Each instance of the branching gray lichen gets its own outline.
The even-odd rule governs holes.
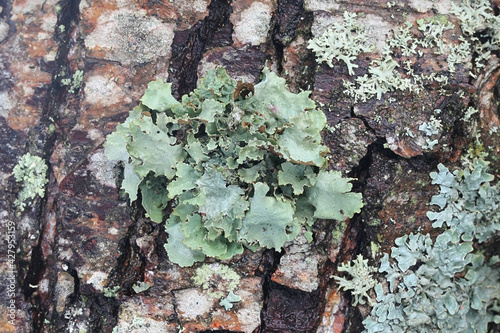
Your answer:
[[[48,181],[46,175],[48,168],[44,160],[37,156],[33,156],[28,152],[20,158],[18,163],[13,170],[13,175],[18,182],[22,182],[22,190],[18,193],[18,197],[14,203],[19,209],[20,211],[24,211],[26,205],[26,201],[30,199],[34,199],[37,195],[43,198],[45,194],[45,186]]]
[[[412,64],[408,59],[403,67],[393,57],[397,52],[406,57],[416,55],[423,56],[424,50],[439,55],[445,54],[449,73],[455,73],[457,64],[467,64],[472,58],[473,52],[476,56],[475,61],[475,69],[483,67],[486,60],[490,58],[491,52],[500,48],[500,16],[495,16],[488,0],[463,0],[460,5],[452,4],[454,13],[460,19],[460,25],[466,36],[461,36],[458,43],[446,42],[443,35],[446,30],[453,29],[454,25],[448,21],[448,17],[444,15],[437,15],[417,21],[418,30],[422,33],[418,36],[411,33],[412,24],[408,22],[394,31],[394,37],[386,41],[386,46],[383,54],[378,60],[374,60],[368,70],[368,74],[355,78],[353,82],[344,80],[345,93],[354,98],[356,102],[364,102],[374,97],[380,99],[382,94],[396,90],[409,91],[418,93],[426,82],[436,82],[444,86],[447,82],[447,76],[434,73],[427,75],[415,75]],[[326,43],[327,39],[325,37],[321,45],[323,50],[328,50]],[[328,53],[316,47],[320,52]],[[348,60],[354,60],[354,54]],[[472,70],[469,75],[474,76]]]
[[[363,257],[360,253],[354,261],[347,266],[344,262],[339,266],[338,271],[346,272],[353,278],[348,279],[334,275],[334,279],[339,283],[339,288],[345,290],[350,290],[352,295],[354,296],[354,301],[353,305],[356,306],[358,303],[364,305],[365,303],[365,297],[372,306],[372,301],[368,293],[377,283],[377,280],[373,279],[372,273],[377,271],[377,269],[368,265],[368,259],[363,259]]]
[[[491,55],[491,51],[498,50],[500,46],[500,17],[494,14],[493,9],[489,0],[462,0],[460,6],[452,2],[452,12],[459,18],[462,31],[469,37],[472,42],[474,50],[477,56],[475,64],[477,68],[484,67],[484,63]]]
[[[356,21],[357,14],[345,11],[343,15],[344,19],[343,23],[335,23],[319,36],[309,41],[308,48],[314,51],[318,63],[325,62],[331,67],[333,67],[333,59],[341,60],[347,65],[348,69],[349,75],[354,75],[354,69],[359,66],[351,62],[360,54],[364,52],[372,52],[374,48],[367,45],[367,35],[365,31],[364,25]]]

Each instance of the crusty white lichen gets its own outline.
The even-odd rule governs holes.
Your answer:
[[[195,285],[201,287],[206,293],[210,297],[220,300],[219,304],[227,310],[232,308],[234,303],[241,302],[241,296],[234,294],[234,291],[240,282],[240,275],[233,269],[229,266],[217,263],[212,264],[206,264],[196,269],[196,274],[191,278]]]

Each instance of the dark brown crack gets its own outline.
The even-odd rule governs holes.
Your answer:
[[[212,0],[208,7],[209,11],[208,16],[198,23],[192,28],[188,30],[176,32],[174,38],[172,45],[172,56],[169,67],[169,81],[172,82],[172,94],[177,98],[192,91],[196,88],[198,76],[197,73],[198,65],[206,49],[213,41],[216,34],[224,29],[230,24],[229,17],[232,11],[231,4],[232,0]]]
[[[301,290],[294,289],[278,284],[274,282],[270,282],[266,310],[263,315],[260,333],[283,333],[314,332],[318,317],[317,315],[320,305],[320,294],[319,290],[314,291],[309,293]]]

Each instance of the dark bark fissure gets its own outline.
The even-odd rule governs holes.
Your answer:
[[[261,312],[261,321],[260,325],[258,329],[258,333],[266,332],[266,320],[265,320],[268,311],[269,295],[272,285],[271,277],[278,267],[281,257],[283,253],[272,250],[266,250],[263,254],[258,270],[256,273],[257,276],[261,276],[263,280],[262,291],[263,289],[263,302]]]
[[[139,235],[143,223],[146,223],[144,219],[139,216],[144,216],[144,212],[141,207],[134,207],[135,212],[135,216],[133,216],[134,223],[130,226],[126,236],[121,241],[118,251],[121,255],[117,260],[117,264],[116,266],[109,275],[108,280],[109,280],[108,287],[120,286],[120,293],[131,295],[133,293],[132,286],[138,281],[143,281],[146,262],[146,258],[141,253],[136,243],[137,235]],[[134,206],[139,206],[138,204],[134,203]],[[140,198],[138,200],[140,203]]]
[[[287,74],[282,72],[284,72],[284,66],[286,49],[298,36],[302,36],[305,40],[309,40],[312,36],[311,29],[314,18],[312,12],[304,11],[304,0],[298,0],[289,1],[285,0],[279,0],[277,4],[276,14],[274,20],[272,35],[272,44],[274,48],[278,73],[281,77]],[[293,82],[289,82],[293,87],[299,90],[310,90],[314,87],[315,67],[315,57],[312,51],[310,51],[301,63],[297,65],[300,68],[294,68],[295,76]]]
[[[47,92],[45,105],[42,111],[40,122],[30,130],[28,135],[27,150],[35,155],[40,155],[45,161],[49,160],[55,146],[57,138],[56,131],[50,130],[57,122],[59,118],[59,108],[65,103],[67,91],[60,83],[61,74],[67,71],[68,65],[68,54],[71,47],[71,38],[70,31],[62,32],[57,29],[61,25],[71,27],[77,23],[79,15],[79,0],[66,0],[59,2],[60,8],[54,34],[58,47],[56,58],[53,64],[40,64],[46,70],[52,70],[52,82]],[[31,250],[31,257],[29,262],[19,264],[21,274],[20,279],[24,296],[32,305],[31,311],[33,332],[42,332],[45,320],[48,316],[56,280],[55,257],[45,258],[41,246],[52,247],[53,244],[44,244],[43,234],[46,227],[46,220],[45,211],[54,207],[46,207],[54,203],[54,195],[49,190],[45,198],[36,200],[33,204],[39,226],[38,231],[38,240]],[[42,298],[39,293],[35,293],[39,282],[47,273],[50,281],[48,297]],[[55,180],[51,175],[47,188],[56,187]],[[50,175],[52,171],[48,162]],[[23,278],[23,271],[27,272]]]
[[[209,13],[207,17],[202,21],[197,23],[191,30],[176,32],[174,38],[172,45],[172,56],[169,67],[169,81],[172,82],[172,95],[178,99],[183,95],[193,91],[196,87],[198,77],[197,72],[198,66],[208,45],[213,41],[215,34],[229,24],[229,16],[232,11],[231,4],[232,0],[212,0],[208,7]]]
[[[0,12],[0,19],[3,19],[9,26],[9,31],[7,36],[4,41],[5,42],[6,41],[17,32],[17,30],[15,24],[16,23],[11,20],[12,4],[13,0],[0,0],[0,7],[2,8],[2,12]]]
[[[262,319],[262,329],[258,332],[265,333],[286,333],[313,332],[317,322],[318,318],[317,314],[320,306],[320,290],[318,289],[312,292],[307,292],[292,288],[270,281],[268,291],[268,299],[267,310]]]
[[[278,71],[280,75],[283,70],[284,48],[296,37],[300,18],[303,14],[303,0],[292,0],[294,1],[278,0],[277,6],[274,30],[272,35],[272,39],[275,49],[277,60]]]

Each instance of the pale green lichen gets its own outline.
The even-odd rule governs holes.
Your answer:
[[[104,296],[110,298],[118,296],[119,290],[120,292],[120,287],[118,286],[114,286],[116,287],[105,287],[104,290]]]
[[[422,38],[416,39],[415,43],[420,45],[424,48],[431,48],[435,47],[438,49],[434,52],[437,54],[444,54],[447,48],[447,47],[443,40],[443,34],[446,30],[450,30],[454,28],[454,25],[450,22],[448,20],[447,16],[443,15],[436,15],[425,19],[421,19],[417,20],[418,30],[422,31]]]
[[[64,86],[69,86],[68,92],[70,93],[74,93],[80,88],[83,81],[83,77],[84,73],[82,70],[78,70],[73,74],[72,78],[65,78],[61,80],[61,84]]]
[[[227,310],[232,308],[233,304],[241,301],[241,297],[235,294],[236,287],[240,284],[240,275],[233,269],[229,266],[217,263],[212,264],[206,264],[196,269],[195,274],[192,278],[193,283],[197,286],[202,288],[206,293],[208,295],[216,299],[221,300],[219,304]]]
[[[246,84],[239,88],[222,67],[210,71],[191,95],[184,95],[180,103],[171,96],[171,84],[159,80],[151,82],[141,101],[141,105],[133,110],[125,122],[117,126],[117,131],[108,136],[105,146],[107,158],[123,162],[124,178],[122,186],[132,201],[137,199],[137,192],[141,190],[142,204],[151,220],[158,223],[163,222],[165,209],[170,202],[173,209],[166,222],[166,230],[169,235],[165,248],[171,261],[183,266],[188,266],[208,256],[225,260],[243,252],[243,246],[255,250],[258,246],[279,249],[305,227],[307,239],[312,239],[311,226],[317,218],[343,220],[359,212],[362,206],[361,195],[351,192],[350,178],[343,178],[340,173],[326,170],[326,155],[328,148],[321,143],[321,133],[326,123],[326,117],[308,97],[309,92],[291,93],[286,88],[285,80],[265,68],[262,81],[254,86]]]
[[[459,5],[452,3],[452,12],[460,19],[460,26],[462,30],[470,39],[477,57],[475,63],[477,68],[484,67],[484,63],[491,57],[491,51],[499,50],[500,46],[500,29],[497,28],[500,26],[500,17],[495,14],[489,0],[463,0]]]
[[[420,74],[415,74],[414,65],[410,60],[396,61],[394,56],[400,53],[405,57],[423,56],[424,53],[440,55],[445,55],[449,73],[453,74],[459,64],[468,64],[474,53],[476,70],[483,67],[486,60],[490,58],[491,52],[500,49],[500,18],[494,14],[489,1],[485,0],[463,0],[459,5],[453,4],[453,12],[459,19],[461,28],[465,36],[458,36],[458,42],[451,42],[444,35],[447,30],[452,30],[456,26],[451,23],[446,15],[437,15],[417,20],[417,28],[420,34],[413,34],[411,30],[413,26],[410,22],[406,22],[395,30],[393,38],[388,39],[382,55],[378,60],[374,60],[368,69],[368,74],[356,77],[353,81],[344,80],[345,93],[354,98],[355,102],[364,102],[374,97],[380,100],[384,93],[397,90],[408,91],[418,93],[422,90],[424,84],[434,82],[439,83],[443,88],[447,82],[447,76],[434,73],[428,75]],[[322,45],[323,49],[328,50],[325,39]],[[469,71],[471,76],[475,77],[474,71]],[[355,60],[352,56],[349,61]]]
[[[351,279],[347,279],[343,277],[335,276],[334,277],[338,284],[340,289],[349,290],[354,297],[354,301],[353,305],[362,304],[363,306],[366,302],[365,299],[368,300],[369,304],[373,305],[370,297],[367,293],[377,284],[377,280],[373,279],[372,273],[376,272],[377,269],[368,265],[368,259],[364,259],[360,253],[354,261],[347,266],[344,262],[339,266],[338,271],[343,272],[347,272],[351,277]]]
[[[132,286],[132,290],[133,289],[135,293],[140,293],[148,290],[151,286],[149,283],[141,281],[138,282]]]
[[[341,60],[347,65],[348,69],[349,75],[354,75],[354,68],[358,68],[357,64],[352,63],[358,55],[364,52],[369,52],[373,51],[373,47],[368,46],[368,40],[364,25],[356,21],[357,14],[345,11],[343,15],[344,19],[342,23],[335,23],[320,35],[309,41],[308,48],[314,51],[318,63],[325,62],[332,68],[334,59]]]
[[[375,96],[380,99],[384,93],[396,90],[411,90],[415,89],[415,84],[410,78],[402,76],[396,69],[399,65],[388,52],[384,57],[380,59],[374,60],[368,70],[369,73],[356,78],[354,83],[350,81],[344,80],[345,93],[349,96],[354,97],[355,101],[362,101],[364,102]]]
[[[17,182],[22,182],[22,189],[18,194],[18,196],[14,203],[20,211],[24,211],[27,200],[33,199],[37,196],[44,197],[45,193],[45,185],[47,184],[48,180],[46,176],[48,168],[44,160],[38,156],[34,156],[29,153],[27,153],[21,157],[18,163],[13,170],[13,174]]]

